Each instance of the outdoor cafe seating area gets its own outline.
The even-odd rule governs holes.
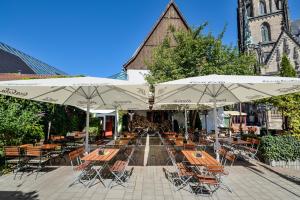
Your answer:
[[[70,165],[71,169],[74,173],[73,181],[69,183],[69,187],[79,184],[86,188],[96,187],[100,184],[109,189],[116,186],[120,186],[127,187],[127,183],[134,170],[134,166],[139,166],[139,151],[145,151],[145,145],[144,140],[149,136],[146,132],[134,133],[123,132],[116,140],[110,139],[102,139],[90,145],[90,151],[86,154],[82,141],[76,139],[84,137],[76,135],[75,142],[66,139],[71,136],[51,136],[51,143],[39,145],[27,144],[23,144],[19,146],[9,146],[5,147],[5,151],[6,163],[14,167],[14,179],[21,179],[25,172],[31,174],[37,179],[45,173],[44,168],[65,165]],[[161,163],[165,174],[167,179],[172,185],[174,191],[182,190],[186,190],[193,194],[212,195],[216,190],[223,189],[232,192],[230,185],[226,185],[223,180],[230,176],[227,169],[235,163],[236,159],[255,159],[259,143],[254,139],[249,138],[245,140],[235,137],[222,137],[219,141],[221,145],[217,153],[214,150],[214,137],[201,134],[199,138],[195,137],[196,134],[189,134],[187,140],[185,135],[172,132],[157,132],[149,138],[155,138],[160,141],[156,146],[166,153],[156,156],[163,156],[164,163]],[[216,153],[220,154],[219,161],[216,158]]]

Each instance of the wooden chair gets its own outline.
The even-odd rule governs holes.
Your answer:
[[[28,159],[27,164],[32,167],[36,167],[36,176],[35,178],[36,180],[39,173],[46,165],[46,164],[50,159],[49,154],[46,154],[42,151],[41,146],[36,146],[38,147],[27,147],[26,150],[26,156]]]
[[[172,182],[174,187],[174,191],[177,191],[182,189],[188,186],[190,191],[191,191],[191,187],[190,187],[189,183],[194,175],[194,172],[185,165],[185,163],[181,162],[177,163],[175,157],[175,156],[169,148],[168,147],[167,151],[169,155],[170,159],[175,170],[174,172],[170,172],[165,169],[164,170],[167,175],[168,179],[169,177],[171,181]]]
[[[53,159],[55,163],[56,162],[58,161],[60,162],[61,160],[65,160],[63,161],[66,162],[65,154],[66,150],[60,145],[58,145],[55,149],[55,150],[50,152],[49,155],[52,161]]]
[[[184,151],[185,150],[195,150],[196,147],[195,144],[183,144]]]
[[[221,147],[218,151],[219,154],[221,158],[220,162],[221,164],[222,165],[225,160],[225,157],[227,153],[227,150],[225,148]]]
[[[260,143],[260,140],[252,138],[251,141],[251,147],[246,146],[244,147],[243,148],[245,152],[249,155],[250,159],[256,159],[254,158],[258,159],[256,155],[257,155]]]
[[[19,147],[15,146],[5,146],[4,149],[5,164],[6,166],[11,165],[13,166],[13,173],[15,173],[14,179],[15,179],[18,172],[24,168],[26,161],[22,155]]]
[[[134,168],[133,167],[129,170],[127,170],[128,165],[135,150],[134,147],[131,151],[131,152],[127,158],[126,161],[118,160],[109,168],[109,170],[114,177],[113,178],[109,186],[109,188],[111,188],[113,187],[112,183],[115,182],[117,186],[118,185],[121,185],[125,187],[126,187],[125,183],[131,175],[133,171]]]
[[[233,166],[233,165],[236,159],[236,155],[234,153],[228,152],[227,153],[225,157],[224,166],[226,165],[227,161],[232,163],[229,164],[231,165],[229,166]]]
[[[195,194],[204,194],[204,190],[210,197],[216,191],[217,191],[220,186],[220,182],[219,182],[218,178],[217,178],[213,176],[203,175],[199,174],[195,174],[194,177],[196,180],[197,181],[195,186],[192,188],[196,188],[192,190],[194,190]]]
[[[91,162],[82,162],[80,158],[80,151],[78,150],[74,150],[68,154],[69,158],[74,174],[76,178],[75,179],[69,186],[71,186],[78,182],[83,184],[86,188],[87,187],[92,179],[92,175],[90,174],[91,170]],[[87,179],[87,183],[83,182]]]

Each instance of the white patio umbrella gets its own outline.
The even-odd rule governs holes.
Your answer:
[[[158,105],[169,104],[202,104],[214,107],[215,135],[216,133],[216,148],[218,149],[219,145],[216,109],[218,107],[243,102],[247,102],[264,98],[292,93],[300,91],[300,79],[296,78],[273,77],[261,76],[246,76],[224,75],[209,75],[207,76],[202,76],[189,78],[167,82],[155,85],[155,99],[154,103]],[[219,155],[217,152],[217,158],[219,161]]]
[[[85,148],[88,152],[88,141],[89,117],[90,109],[114,109],[119,106],[128,107],[135,105],[133,104],[142,105],[147,108],[148,102],[148,97],[149,89],[148,85],[126,81],[113,79],[89,77],[75,77],[73,78],[58,78],[42,79],[7,81],[0,82],[0,94],[26,99],[57,104],[74,106],[80,108],[86,108],[86,139]]]

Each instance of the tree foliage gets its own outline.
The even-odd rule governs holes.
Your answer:
[[[202,75],[214,74],[237,75],[254,75],[256,62],[255,56],[246,54],[240,54],[236,48],[223,44],[222,39],[226,29],[217,36],[213,36],[211,33],[205,34],[204,31],[207,26],[207,22],[199,27],[188,31],[175,31],[175,29],[171,27],[170,28],[171,35],[165,39],[162,44],[155,49],[153,53],[153,59],[147,64],[150,70],[150,72],[146,79],[151,84],[191,77]],[[192,128],[194,128],[196,124],[196,120],[197,112],[191,112],[192,124]]]
[[[296,75],[297,75],[295,70],[291,64],[289,58],[285,55],[283,55],[281,63],[280,74],[280,76],[285,77],[296,77]]]
[[[257,103],[270,103],[279,110],[282,114],[282,118],[283,122],[282,127],[286,132],[297,133],[295,134],[300,133],[300,93],[294,93],[296,94],[281,95],[283,96],[274,97],[261,100],[257,101]],[[283,77],[296,77],[297,74],[295,70],[291,64],[289,58],[285,55],[283,55],[280,66],[280,76]]]
[[[38,103],[25,100],[18,99],[10,97],[0,96],[0,139],[4,145],[14,145],[19,144],[23,142],[32,142],[32,139],[39,139],[43,137],[43,127],[41,117],[36,113],[41,113],[43,107]]]
[[[288,124],[283,125],[284,129],[289,129],[293,133],[300,133],[300,93],[295,93],[297,94],[282,95],[284,96],[274,97],[267,100],[270,102],[282,112],[283,117],[283,121],[287,121],[284,119],[288,119]],[[295,70],[291,64],[289,58],[285,55],[283,55],[281,63],[280,74],[280,76],[285,77],[296,77],[297,74]]]
[[[203,33],[208,23],[206,23],[195,29],[188,31],[174,31],[174,29],[170,28],[172,35],[166,38],[162,44],[154,50],[152,62],[147,63],[150,70],[150,74],[146,78],[150,84],[202,75],[215,74],[248,75],[254,75],[254,67],[256,63],[256,59],[253,55],[239,54],[237,49],[222,43],[222,39],[224,31],[216,37],[211,34],[205,34]]]

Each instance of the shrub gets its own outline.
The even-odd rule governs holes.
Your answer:
[[[99,134],[99,130],[98,127],[89,127],[89,135],[92,136],[97,136]]]
[[[300,141],[298,140],[294,137],[290,135],[286,135],[282,136],[266,136],[262,137],[261,141],[260,150],[262,156],[265,161],[269,161],[273,160],[278,161],[282,160],[286,161],[290,160],[295,161],[295,160],[300,159]]]
[[[300,134],[293,134],[292,136],[295,137],[299,142],[300,140]]]

